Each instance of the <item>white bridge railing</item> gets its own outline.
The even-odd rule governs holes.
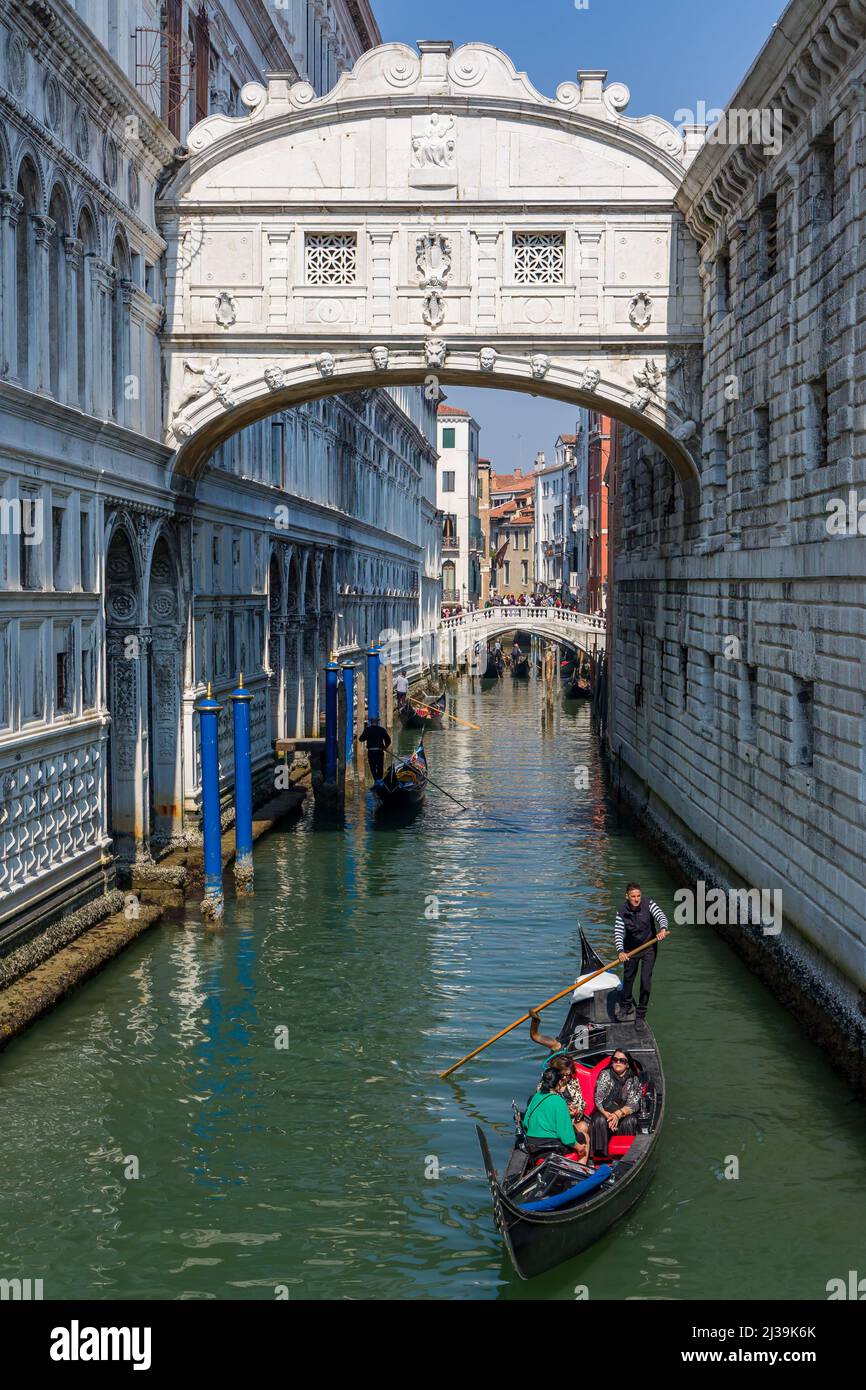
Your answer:
[[[499,634],[517,629],[521,629],[556,641],[572,642],[587,649],[604,650],[606,634],[606,619],[604,615],[581,613],[570,609],[533,605],[518,605],[484,608],[441,619],[439,627],[440,633],[457,633],[464,641],[489,640]]]

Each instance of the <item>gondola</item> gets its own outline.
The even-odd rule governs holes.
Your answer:
[[[664,1080],[657,1042],[647,1026],[638,1031],[633,1022],[621,1023],[615,1019],[614,1005],[620,994],[618,978],[609,971],[574,991],[571,1007],[558,1037],[564,1050],[573,1051],[579,1060],[581,1085],[591,1114],[595,1080],[617,1047],[629,1052],[641,1069],[642,1096],[635,1136],[610,1136],[606,1153],[594,1156],[595,1166],[587,1170],[555,1151],[539,1160],[538,1150],[530,1157],[522,1131],[520,1111],[514,1102],[516,1134],[500,1181],[482,1128],[475,1126],[492,1197],[494,1219],[518,1276],[528,1280],[582,1253],[631,1210],[647,1189],[654,1173],[664,1112]],[[581,932],[581,977],[604,965]]]
[[[422,740],[411,756],[393,760],[385,776],[373,784],[373,790],[379,801],[381,810],[395,810],[417,805],[423,800],[428,779],[428,766]]]
[[[528,653],[521,653],[516,662],[512,659],[511,672],[513,679],[528,679],[530,674],[530,665]]]
[[[442,729],[442,713],[445,703],[444,694],[434,703],[413,702],[407,697],[403,704],[397,707],[397,713],[403,727],[413,729]]]
[[[563,693],[565,700],[588,699],[592,699],[592,686],[590,681],[584,677],[576,675],[564,686]]]
[[[492,652],[488,650],[486,658],[487,662],[485,670],[481,678],[484,681],[497,681],[502,679],[505,665],[505,662],[501,650]]]

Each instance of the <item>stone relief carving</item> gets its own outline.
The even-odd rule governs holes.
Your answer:
[[[491,347],[485,347],[480,350],[479,355],[479,367],[483,372],[492,373],[495,369],[497,358],[497,351]]]
[[[628,403],[629,407],[639,413],[643,413],[659,390],[665,373],[655,365],[654,360],[648,360],[639,370],[634,372],[634,379],[639,390],[630,397]]]
[[[597,368],[591,367],[586,367],[583,372],[580,384],[582,389],[591,392],[595,392],[601,378],[601,373]]]
[[[440,233],[431,232],[416,239],[416,264],[421,289],[426,291],[422,314],[424,321],[430,328],[437,329],[445,320],[445,311],[442,293],[446,288],[452,265],[451,243],[449,238]]]
[[[642,291],[634,296],[629,304],[628,315],[632,326],[639,330],[643,330],[648,327],[652,319],[653,309],[652,301],[646,292]]]
[[[371,348],[371,356],[374,369],[382,371],[387,370],[389,365],[389,349],[384,346],[379,346]]]
[[[440,368],[444,367],[447,351],[447,345],[443,340],[432,338],[425,341],[425,357],[426,363],[429,368]]]
[[[230,388],[231,373],[225,369],[221,369],[218,357],[214,357],[202,368],[184,359],[184,379],[179,404],[170,426],[172,432],[179,438],[188,438],[193,432],[192,426],[183,413],[192,403],[210,391],[215,395],[222,405],[228,408],[237,404]]]
[[[549,356],[545,354],[534,354],[530,360],[530,364],[533,378],[537,380],[542,380],[547,376],[551,364]]]
[[[226,328],[233,326],[237,319],[237,302],[230,292],[223,290],[218,295],[215,305],[215,317],[217,322],[221,327]]]
[[[443,115],[435,112],[428,117],[423,132],[412,137],[412,164],[415,169],[422,169],[431,166],[438,168],[454,168],[456,141],[455,134],[456,125],[454,117],[448,114]]]
[[[334,375],[336,366],[336,360],[333,354],[326,352],[319,355],[315,362],[320,374],[324,378],[329,378]]]

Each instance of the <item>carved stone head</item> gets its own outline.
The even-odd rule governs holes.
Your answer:
[[[551,365],[549,356],[545,354],[536,354],[531,357],[530,362],[533,378],[537,380],[542,380],[546,377]]]
[[[491,347],[485,347],[480,350],[479,355],[479,361],[480,369],[485,372],[492,372],[495,368],[497,357],[496,351]]]
[[[329,378],[333,376],[335,371],[336,363],[334,355],[329,352],[323,352],[317,359],[316,364],[320,373],[323,378]]]
[[[425,357],[428,368],[443,368],[447,352],[447,345],[443,340],[432,338],[426,341],[425,346]]]
[[[275,366],[271,366],[265,369],[264,378],[267,385],[271,390],[278,390],[285,386],[286,382],[286,373],[282,368]]]
[[[596,390],[601,378],[601,373],[597,368],[589,367],[584,370],[581,381],[581,385],[582,389],[593,392]]]
[[[383,346],[379,346],[371,348],[371,354],[373,365],[376,370],[382,371],[387,370],[389,363],[389,351],[387,347]]]

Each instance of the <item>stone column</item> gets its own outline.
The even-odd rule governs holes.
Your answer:
[[[16,230],[19,217],[24,206],[24,199],[12,190],[0,190],[0,281],[0,314],[2,318],[2,338],[0,342],[0,377],[16,379],[18,375],[17,362],[17,309]]]
[[[49,332],[49,300],[51,243],[56,229],[53,219],[37,214],[31,214],[34,232],[34,312],[32,324],[33,330],[31,342],[32,382],[33,389],[42,393],[50,393]]]
[[[78,284],[82,269],[82,241],[70,235],[63,235],[63,243],[66,270],[65,283],[65,323],[62,341],[64,345],[60,355],[60,391],[61,399],[71,404],[78,404],[78,338],[84,327],[78,324]]]
[[[126,397],[127,382],[131,372],[131,309],[136,290],[134,282],[128,279],[118,279],[116,292],[120,295],[121,326],[119,336],[118,349],[119,359],[117,365],[113,364],[113,370],[118,370],[120,385],[118,400],[114,401],[112,392],[109,397],[113,407],[113,414],[117,423],[129,426],[135,413]],[[137,384],[138,398],[140,400],[141,382],[140,375]],[[109,382],[110,394],[113,383]]]

